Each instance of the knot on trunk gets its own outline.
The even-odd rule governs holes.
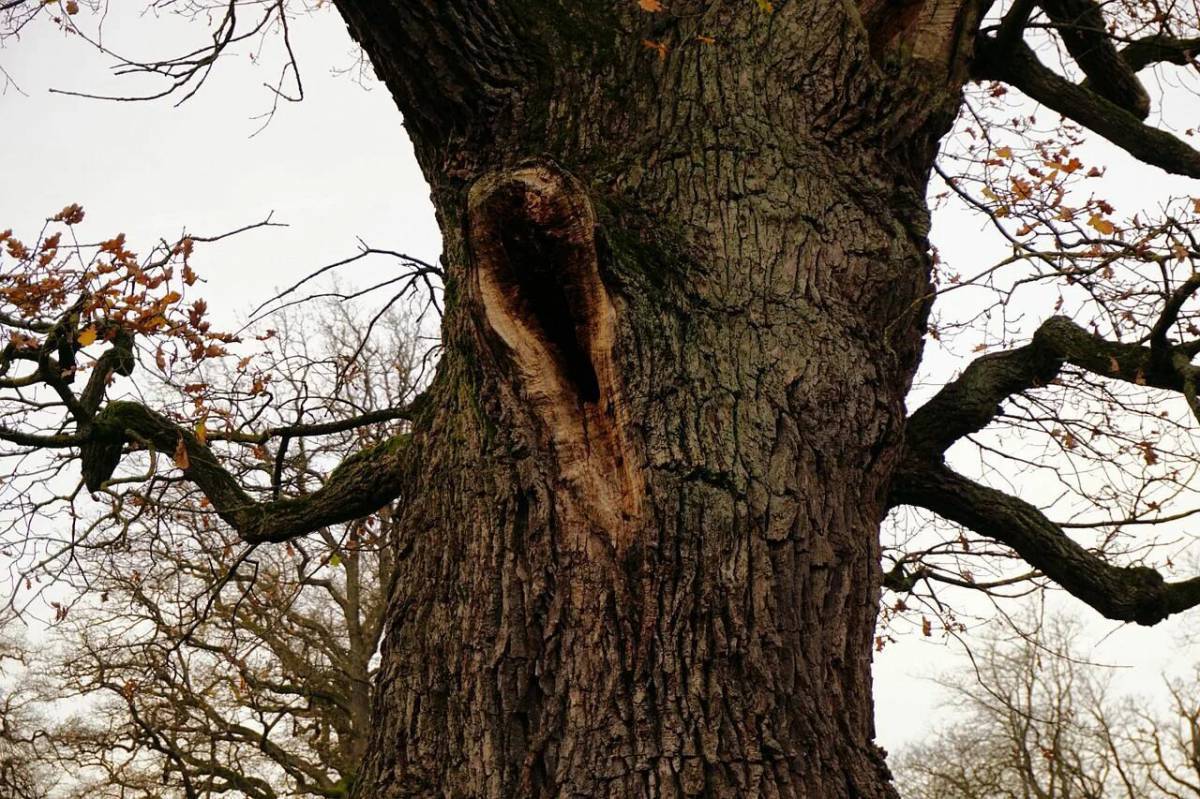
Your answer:
[[[638,513],[642,490],[624,434],[624,409],[613,358],[615,311],[600,276],[595,240],[595,216],[584,186],[567,172],[548,164],[534,164],[492,173],[475,182],[468,197],[468,235],[476,287],[487,324],[512,354],[521,391],[547,429],[561,478],[574,507],[618,540]]]

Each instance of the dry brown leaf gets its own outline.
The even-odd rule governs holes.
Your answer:
[[[175,465],[182,470],[187,470],[190,466],[190,462],[184,437],[180,436],[173,456],[173,460]]]

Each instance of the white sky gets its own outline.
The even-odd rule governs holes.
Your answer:
[[[303,103],[283,103],[276,120],[255,138],[248,138],[260,125],[250,118],[269,107],[272,95],[260,84],[275,79],[280,62],[271,46],[257,69],[244,54],[219,65],[202,91],[177,109],[170,100],[144,103],[114,103],[50,94],[48,88],[127,94],[143,84],[106,76],[109,59],[44,25],[33,26],[24,40],[0,52],[0,62],[28,96],[10,90],[0,100],[5,165],[0,170],[0,218],[19,235],[33,236],[41,221],[72,201],[87,209],[86,233],[101,239],[124,231],[131,245],[176,236],[185,226],[195,234],[218,233],[263,219],[270,211],[290,228],[255,232],[204,251],[203,274],[212,314],[230,319],[270,296],[272,287],[287,285],[317,267],[355,253],[355,236],[432,261],[440,252],[440,239],[427,192],[394,104],[381,86],[367,92],[348,78],[329,74],[354,62],[352,45],[337,14],[328,9],[297,21],[293,33],[307,96]],[[115,50],[145,53],[151,30],[159,55],[204,42],[204,25],[183,25],[169,16],[160,20],[108,21],[106,43]],[[356,263],[360,278],[388,267],[388,263]]]
[[[354,48],[336,14],[327,8],[293,24],[292,38],[303,73],[306,98],[301,104],[283,104],[271,125],[251,139],[259,124],[250,118],[270,105],[270,94],[260,85],[278,75],[278,53],[269,46],[258,68],[244,54],[219,66],[202,92],[177,109],[162,100],[151,103],[97,102],[47,93],[49,88],[128,94],[140,85],[106,76],[107,58],[44,25],[33,26],[24,40],[0,52],[0,62],[25,94],[10,89],[0,100],[0,226],[32,239],[44,219],[73,201],[87,209],[86,235],[98,240],[124,231],[133,247],[188,229],[195,234],[217,233],[263,219],[270,212],[289,228],[253,232],[199,252],[194,264],[208,283],[204,291],[217,324],[229,326],[253,306],[315,268],[354,253],[357,238],[433,262],[441,248],[429,198],[396,109],[382,86],[367,90],[330,71],[354,63]],[[876,663],[879,742],[891,751],[922,735],[947,712],[938,706],[944,693],[928,678],[946,670],[965,668],[955,648],[915,637],[888,647]],[[1153,693],[1187,619],[1148,630],[1110,625],[1083,608],[1095,660],[1125,665],[1118,686]],[[200,43],[206,35],[202,25],[189,26],[171,18],[140,20],[133,17],[108,20],[106,43],[118,51],[163,55],[179,52],[181,43]],[[935,221],[935,238],[948,260],[966,265],[994,245],[978,219],[947,214]],[[1167,181],[1157,172],[1109,158],[1118,180],[1133,195],[1167,194]],[[355,263],[343,275],[351,284],[379,278],[392,264],[382,261]],[[931,347],[932,371],[951,371],[952,363]],[[1194,182],[1170,180],[1175,194],[1200,194]],[[1067,596],[1055,600],[1077,611],[1081,607]]]

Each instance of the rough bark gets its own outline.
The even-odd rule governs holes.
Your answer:
[[[919,353],[929,283],[924,188],[938,138],[956,109],[966,5],[919,2],[899,17],[840,2],[779,3],[771,15],[746,2],[673,3],[669,14],[651,16],[632,3],[342,1],[339,7],[403,110],[439,214],[448,278],[443,360],[408,441],[406,507],[375,711],[378,726],[355,795],[377,799],[406,796],[708,796],[893,797],[873,734],[870,664],[880,581],[878,530],[899,453],[904,399]]]

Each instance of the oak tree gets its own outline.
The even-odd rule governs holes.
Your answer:
[[[230,447],[273,446],[342,429],[334,420],[255,429],[166,415],[121,388],[159,339],[193,357],[220,356],[224,341],[182,310],[178,276],[190,237],[143,263],[116,239],[65,271],[54,269],[61,243],[6,241],[4,385],[15,403],[0,436],[20,450],[54,448],[78,457],[88,491],[112,490],[161,455],[246,543],[281,542],[397,504],[396,560],[369,747],[356,796],[895,796],[883,756],[873,742],[870,664],[882,586],[880,523],[894,506],[920,507],[979,536],[1110,618],[1150,624],[1200,603],[1200,578],[1172,582],[1134,553],[1082,544],[1044,508],[952,466],[946,452],[1002,423],[1047,432],[1067,456],[1120,465],[1169,461],[1154,440],[1083,417],[1157,405],[1170,393],[1197,410],[1196,211],[1187,197],[1127,219],[1087,182],[1105,173],[1076,149],[1090,132],[1153,169],[1200,178],[1200,152],[1148,118],[1168,100],[1144,74],[1190,66],[1200,32],[1193,7],[1145,2],[933,0],[703,0],[575,2],[556,0],[337,0],[333,3],[399,107],[430,189],[444,241],[443,265],[410,265],[411,274],[445,280],[440,363],[426,392],[389,416],[409,423],[401,435],[348,455],[313,491],[285,492],[239,480],[226,465]],[[949,281],[995,288],[1015,317],[1015,290],[1032,282],[1057,287],[1063,300],[1025,332],[1006,326],[978,358],[911,414],[905,404],[930,328],[930,307]],[[945,276],[929,247],[931,179],[941,153],[941,187],[988,213],[1012,245],[1012,258]],[[214,5],[214,44],[174,60],[123,62],[190,92],[227,44],[287,19],[283,2]],[[926,563],[937,547],[888,566],[887,586],[904,593],[935,574],[970,585],[972,578]],[[1015,89],[1064,120],[1048,130],[1003,105]],[[1147,507],[1112,502],[1100,534],[1147,518]],[[60,5],[10,2],[2,7],[22,25]],[[1075,391],[1100,403],[1081,415],[1059,398]],[[1114,384],[1155,399],[1124,406]],[[66,2],[55,23],[72,26],[80,7]],[[36,384],[51,400],[22,406]]]

